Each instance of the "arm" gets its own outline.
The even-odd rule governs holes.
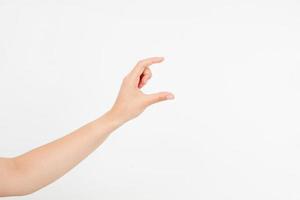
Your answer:
[[[140,114],[150,105],[165,100],[175,98],[170,92],[162,92],[154,94],[145,94],[140,90],[151,77],[151,71],[149,67],[152,64],[162,62],[163,58],[157,57],[141,60],[123,80],[117,99],[111,109],[102,116],[63,137],[45,145],[32,150],[22,155],[12,158],[0,158],[0,196],[14,196],[30,194],[53,182],[70,170],[97,148],[109,135],[113,131],[128,121],[136,117]]]

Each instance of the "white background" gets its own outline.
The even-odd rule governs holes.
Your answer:
[[[248,0],[176,1],[172,0],[130,1],[94,1],[90,0],[74,1],[48,1],[0,0],[0,157],[15,156],[60,137],[103,114],[113,103],[123,77],[139,59],[151,56],[165,56],[165,63],[151,67],[154,75],[144,92],[153,92],[167,90],[175,92],[176,101],[161,103],[150,108],[138,118],[117,130],[100,148],[69,173],[56,182],[32,195],[13,199],[36,200],[70,199],[141,200],[191,199],[220,200],[267,200],[300,200],[300,19],[300,2],[296,0]]]

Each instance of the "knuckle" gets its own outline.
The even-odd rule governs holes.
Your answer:
[[[159,98],[159,102],[160,101],[164,100],[166,98],[163,96],[159,96],[158,100]]]
[[[157,102],[164,100],[164,96],[157,96],[156,99]]]
[[[147,59],[143,59],[141,60],[140,60],[136,63],[138,64],[136,65],[141,67],[150,65],[152,62],[151,60]]]
[[[144,60],[140,60],[137,62],[137,66],[140,66],[144,64]]]

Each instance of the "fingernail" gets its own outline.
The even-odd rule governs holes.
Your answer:
[[[174,95],[170,94],[165,97],[169,100],[174,99]]]

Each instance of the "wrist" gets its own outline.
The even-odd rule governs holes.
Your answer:
[[[103,116],[105,118],[111,123],[115,126],[119,127],[120,126],[124,124],[125,122],[126,124],[126,120],[123,119],[120,114],[119,114],[115,111],[112,109],[110,109],[110,110],[106,112]]]

